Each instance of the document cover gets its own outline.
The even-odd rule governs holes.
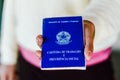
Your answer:
[[[83,21],[81,16],[73,16],[69,17],[60,17],[44,18],[43,21],[43,37],[44,41],[42,47],[42,52],[41,69],[44,70],[70,70],[68,69],[77,70],[85,70],[86,68],[86,66],[84,54],[84,32]]]

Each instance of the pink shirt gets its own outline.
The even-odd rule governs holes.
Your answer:
[[[86,62],[87,66],[91,66],[104,61],[108,59],[110,55],[111,51],[111,48],[106,48],[108,49],[105,49],[101,51],[94,53],[93,54],[90,60],[88,62],[86,59]],[[36,55],[35,56],[35,52],[33,52],[24,48],[20,46],[19,47],[19,48],[24,59],[30,63],[31,64],[39,68],[40,68],[40,61]]]

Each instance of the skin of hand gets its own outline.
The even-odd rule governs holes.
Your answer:
[[[91,57],[93,52],[94,46],[93,45],[95,32],[95,28],[94,24],[90,21],[86,20],[84,20],[84,42],[85,46],[84,50],[85,58],[88,60],[90,60]],[[41,48],[43,40],[42,35],[38,35],[36,38],[37,45]],[[41,59],[42,53],[42,51],[38,50],[36,50],[36,56],[40,59]]]
[[[85,49],[85,57],[88,61],[91,57],[93,52],[93,48],[95,47],[93,47],[94,35],[95,31],[95,27],[93,23],[87,20],[84,20],[84,35]],[[16,79],[17,77],[15,73],[16,69],[15,65],[1,65],[0,70],[1,68],[0,73],[0,77],[1,79],[0,80],[18,80]],[[43,40],[42,35],[38,35],[36,38],[37,44],[40,48],[42,45]],[[42,51],[38,50],[36,52],[36,56],[40,59],[41,59],[42,53]]]
[[[95,31],[95,27],[93,23],[87,20],[84,20],[84,35],[85,49],[85,57],[88,61],[91,57],[93,52],[93,48],[95,47],[93,47],[94,35]],[[0,80],[16,80],[17,77],[15,73],[16,69],[15,65],[2,65],[0,68],[1,68],[0,73],[0,77],[1,79]],[[43,40],[42,35],[38,35],[36,38],[37,44],[40,48],[42,45]],[[38,50],[36,52],[36,56],[40,59],[41,59],[42,53],[42,51]]]
[[[16,79],[17,77],[15,73],[16,71],[16,66],[14,65],[1,65],[0,69],[1,67],[0,72],[0,77],[1,79],[0,80],[18,80]]]

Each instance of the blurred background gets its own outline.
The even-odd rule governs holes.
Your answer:
[[[112,60],[115,73],[116,80],[120,80],[120,40],[119,42],[120,38],[120,34],[118,40],[113,46],[112,55]],[[1,24],[2,16],[1,18],[2,14],[2,10],[3,4],[3,0],[0,0],[0,32],[1,30]]]
[[[119,37],[117,41],[113,46],[112,55],[112,60],[115,73],[116,80],[120,80],[120,35],[119,33]]]
[[[2,8],[3,8],[3,0],[0,0],[0,36],[1,36],[1,20],[2,20]],[[0,39],[0,42],[1,42],[1,39]],[[1,47],[0,47],[0,50],[1,50]],[[1,56],[1,55],[0,55]],[[1,60],[1,59],[0,59]],[[0,62],[1,62],[1,61]]]

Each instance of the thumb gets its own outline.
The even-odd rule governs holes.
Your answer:
[[[84,36],[85,40],[84,38],[85,46],[85,56],[88,61],[91,57],[93,52],[94,47],[93,46],[94,37],[95,29],[95,28],[93,23],[89,21],[85,20],[84,23]]]
[[[92,45],[93,42],[92,41],[88,41],[85,46],[85,56],[87,60],[90,60],[91,57],[93,52],[93,43]]]

